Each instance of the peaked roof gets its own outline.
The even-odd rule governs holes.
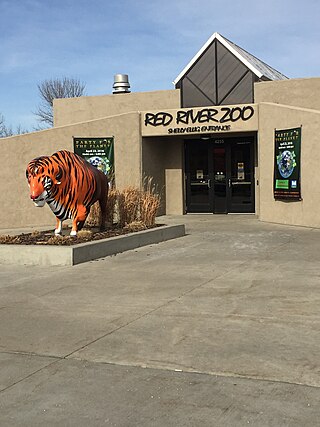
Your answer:
[[[184,76],[194,64],[212,43],[217,40],[236,57],[249,69],[260,79],[275,80],[284,80],[289,78],[287,77],[240,47],[234,43],[230,41],[221,35],[219,33],[215,32],[186,66],[173,82],[176,85]]]

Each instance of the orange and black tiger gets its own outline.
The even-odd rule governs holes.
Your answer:
[[[26,175],[30,189],[30,196],[36,207],[42,207],[47,203],[57,218],[57,222],[55,234],[61,234],[63,220],[72,219],[72,228],[71,235],[76,236],[78,231],[81,230],[93,204],[98,200],[101,208],[101,220],[100,229],[104,230],[106,215],[106,207],[108,187],[108,181],[106,176],[102,172],[78,155],[69,151],[63,150],[55,153],[51,156],[44,156],[36,158],[29,162],[26,171]]]

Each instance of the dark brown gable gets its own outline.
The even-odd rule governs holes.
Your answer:
[[[197,60],[177,84],[176,87],[181,89],[181,107],[190,107],[214,105],[250,103],[253,103],[253,83],[259,80],[257,76],[250,70],[235,56],[224,46],[216,39],[215,39]]]

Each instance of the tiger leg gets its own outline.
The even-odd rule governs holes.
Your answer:
[[[81,205],[78,206],[78,207],[76,216],[73,218],[72,225],[72,229],[70,235],[72,236],[76,236],[78,231],[80,231],[82,228],[84,224],[88,214],[87,208],[85,206]]]
[[[86,221],[79,221],[77,225],[78,231],[80,231],[82,229],[85,222]]]
[[[99,200],[99,203],[101,211],[100,227],[100,231],[104,231],[106,229],[105,225],[106,219],[106,199],[104,196],[103,198]]]
[[[101,193],[101,197],[99,198],[99,202],[101,213],[100,227],[100,231],[104,231],[106,227],[105,226],[107,210],[108,187],[108,185],[107,180],[104,181],[106,182],[103,182]]]
[[[61,235],[62,233],[62,221],[57,218],[56,219],[56,227],[54,231],[54,234],[57,235]]]

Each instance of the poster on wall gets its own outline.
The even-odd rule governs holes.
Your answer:
[[[114,177],[114,137],[94,138],[74,137],[73,140],[74,152],[84,158],[90,163],[96,167],[108,176],[111,181]]]
[[[296,128],[280,130],[275,130],[274,176],[274,198],[281,200],[301,200],[300,175],[301,140],[301,127]]]

